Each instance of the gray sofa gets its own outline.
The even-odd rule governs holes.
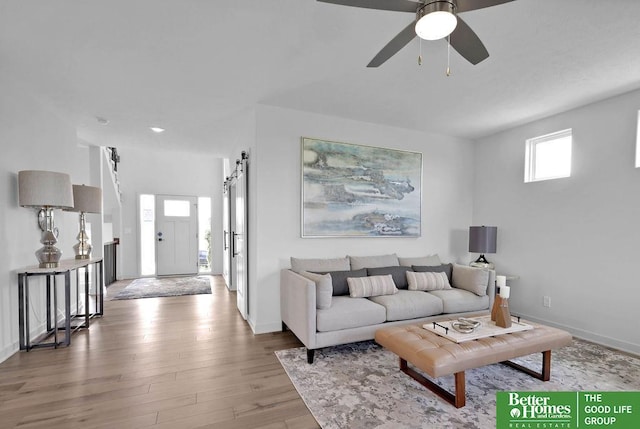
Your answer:
[[[368,257],[349,257],[330,259],[301,259],[291,258],[292,268],[281,270],[280,285],[282,329],[290,329],[306,347],[308,362],[313,364],[314,350],[325,347],[373,339],[376,330],[382,327],[414,323],[421,323],[453,317],[486,314],[493,304],[495,289],[495,272],[456,264],[441,264],[437,255],[418,258],[399,258],[394,254]],[[345,291],[345,285],[362,275],[370,277],[375,276],[389,284],[391,276],[396,289],[379,295],[369,290],[374,296],[354,297],[352,288]],[[405,278],[412,277],[416,288],[415,278],[433,278],[430,272],[445,273],[449,282],[448,288],[436,290],[412,290]],[[330,291],[326,290],[326,279],[330,279]],[[444,278],[444,274],[435,274],[440,278]],[[405,274],[409,271],[417,274]]]

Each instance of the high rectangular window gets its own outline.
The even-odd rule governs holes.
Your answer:
[[[164,216],[169,217],[190,217],[190,202],[187,200],[164,200]]]
[[[526,140],[525,169],[525,182],[531,182],[568,177],[570,176],[571,172],[572,130],[565,130]]]

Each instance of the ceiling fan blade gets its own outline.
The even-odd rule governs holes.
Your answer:
[[[457,15],[457,26],[450,36],[450,44],[458,53],[474,65],[479,63],[489,57],[489,53],[482,42],[473,30]]]
[[[457,0],[456,12],[458,13],[470,11],[498,5],[510,2],[515,0]]]
[[[407,12],[415,13],[421,5],[420,3],[408,0],[317,0],[317,1],[326,3],[372,9],[392,11]]]
[[[409,25],[394,37],[370,62],[366,67],[378,67],[398,52],[412,40],[416,37],[415,28],[415,21],[412,21]]]

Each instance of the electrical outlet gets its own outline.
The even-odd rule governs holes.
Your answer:
[[[543,306],[546,307],[550,308],[551,306],[551,300],[550,296],[544,296],[543,299]]]

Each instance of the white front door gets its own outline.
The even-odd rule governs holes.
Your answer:
[[[156,195],[156,253],[157,257],[156,272],[157,276],[197,274],[198,270],[198,242],[197,197],[183,196]]]

